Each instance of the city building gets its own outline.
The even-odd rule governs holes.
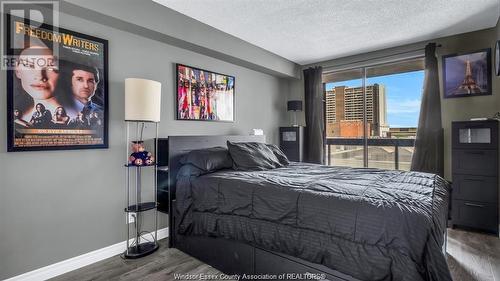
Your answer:
[[[417,129],[416,127],[403,127],[399,128],[389,128],[389,130],[387,133],[387,137],[390,138],[414,138],[416,137]]]
[[[366,112],[363,103],[363,87],[354,87],[338,86],[326,92],[326,133],[327,137],[363,137],[363,116],[365,112],[368,125],[366,129],[370,137],[386,137],[388,131],[385,86],[378,84],[366,86]]]

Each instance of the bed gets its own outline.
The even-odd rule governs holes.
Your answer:
[[[177,248],[211,265],[228,274],[246,274],[247,279],[274,279],[284,273],[283,279],[374,280],[451,280],[443,252],[448,204],[448,184],[438,176],[423,173],[335,167],[301,163],[293,163],[286,167],[261,171],[237,171],[227,169],[200,176],[179,176],[180,158],[191,150],[225,145],[227,140],[235,142],[265,142],[265,136],[183,136],[169,138],[169,160],[171,197],[170,246]]]

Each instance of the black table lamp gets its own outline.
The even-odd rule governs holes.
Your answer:
[[[293,111],[293,119],[292,126],[296,127],[298,126],[297,122],[297,118],[296,115],[298,111],[302,111],[302,101],[300,100],[291,100],[287,102],[287,110],[289,111]]]

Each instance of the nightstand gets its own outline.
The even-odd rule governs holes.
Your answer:
[[[295,126],[291,127],[280,127],[280,147],[290,161],[299,162],[303,162],[303,145],[304,127]]]

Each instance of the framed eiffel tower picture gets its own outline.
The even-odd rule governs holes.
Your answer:
[[[444,94],[444,98],[466,97],[470,96],[491,95],[492,93],[492,83],[491,50],[490,48],[467,53],[446,55],[442,57],[443,82]]]

